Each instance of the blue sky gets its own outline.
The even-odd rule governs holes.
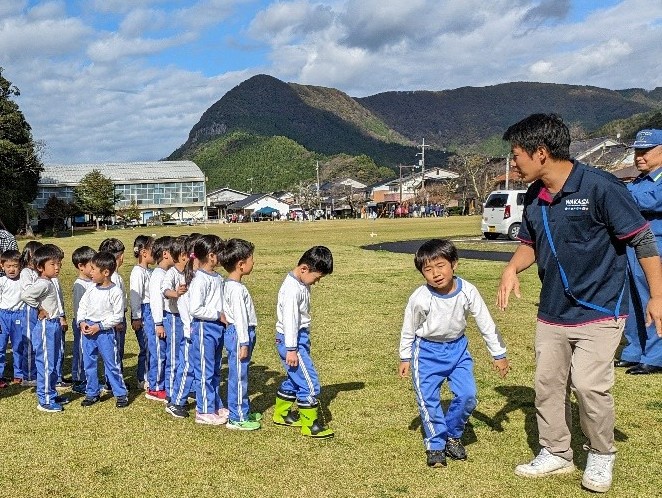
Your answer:
[[[184,142],[203,112],[230,89],[255,74],[266,73],[286,81],[337,88],[355,97],[391,90],[441,90],[467,86],[483,86],[512,81],[536,81],[600,86],[613,89],[637,87],[652,89],[662,85],[659,56],[662,39],[662,3],[645,0],[293,0],[272,1],[266,0],[0,0],[0,62],[4,76],[22,90],[17,100],[32,127],[34,137],[45,144],[44,161],[54,163],[147,160],[164,158]]]

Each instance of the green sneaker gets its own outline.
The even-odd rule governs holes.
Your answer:
[[[249,420],[243,421],[228,421],[226,425],[227,428],[233,430],[239,430],[248,431],[257,430],[261,428],[261,423]]]
[[[263,413],[255,412],[250,412],[248,415],[248,420],[250,421],[257,422],[261,422],[263,417],[262,414]]]

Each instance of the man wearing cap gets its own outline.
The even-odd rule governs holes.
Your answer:
[[[628,265],[630,273],[630,294],[629,315],[625,325],[625,334],[628,344],[622,351],[620,360],[616,362],[616,367],[627,367],[626,374],[642,375],[662,372],[662,337],[657,334],[654,326],[646,327],[645,307],[650,297],[650,293],[646,278],[633,250],[628,248]],[[638,132],[633,146],[635,154],[635,166],[641,174],[627,186],[641,213],[648,222],[657,242],[658,249],[662,254],[662,129],[646,129]]]
[[[647,320],[655,323],[658,333],[662,334],[662,268],[654,235],[624,185],[611,174],[570,159],[570,133],[560,117],[552,114],[534,114],[511,126],[502,137],[510,143],[513,155],[511,166],[530,187],[525,195],[523,220],[518,237],[522,242],[503,271],[497,297],[497,306],[502,310],[507,307],[510,293],[520,296],[518,273],[537,263],[538,274],[542,283],[535,335],[535,407],[541,451],[534,459],[515,468],[516,475],[534,478],[573,472],[571,389],[578,401],[580,421],[588,453],[581,486],[596,492],[607,492],[611,487],[616,451],[614,440],[615,409],[611,389],[614,383],[614,355],[621,339],[628,306],[628,291],[626,246],[633,247],[651,290],[646,307]]]
[[[18,245],[16,240],[14,236],[8,231],[3,228],[0,228],[0,254],[8,250],[18,250]],[[0,276],[4,276],[4,272],[0,267]]]

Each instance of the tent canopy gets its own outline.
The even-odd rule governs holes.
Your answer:
[[[271,215],[276,212],[278,212],[278,210],[269,206],[265,206],[255,211],[256,214],[267,215]]]

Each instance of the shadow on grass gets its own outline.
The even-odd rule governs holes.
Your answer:
[[[332,415],[329,409],[330,404],[337,396],[341,392],[360,390],[365,387],[365,382],[348,382],[346,383],[342,383],[327,385],[322,385],[320,399],[319,399],[324,420],[328,423],[333,419]]]
[[[533,455],[538,454],[540,447],[536,416],[535,399],[535,392],[533,387],[512,385],[514,386],[495,386],[495,391],[506,398],[506,403],[492,418],[476,409],[472,414],[472,418],[494,431],[504,432],[504,422],[508,422],[510,413],[521,411],[524,415],[524,430],[527,436],[527,443]],[[586,461],[586,451],[582,448],[586,440],[579,423],[579,410],[577,402],[573,401],[570,405],[572,419],[571,436],[571,446],[575,455],[574,460],[577,465],[584,468]],[[473,425],[469,420],[462,438],[463,444],[470,445],[478,440]],[[416,417],[409,426],[410,430],[420,429],[422,434],[425,435],[420,421],[420,417]],[[618,429],[614,429],[615,441],[621,442],[627,441],[628,436]],[[563,416],[561,411],[559,416]],[[445,405],[444,410],[448,409]]]

